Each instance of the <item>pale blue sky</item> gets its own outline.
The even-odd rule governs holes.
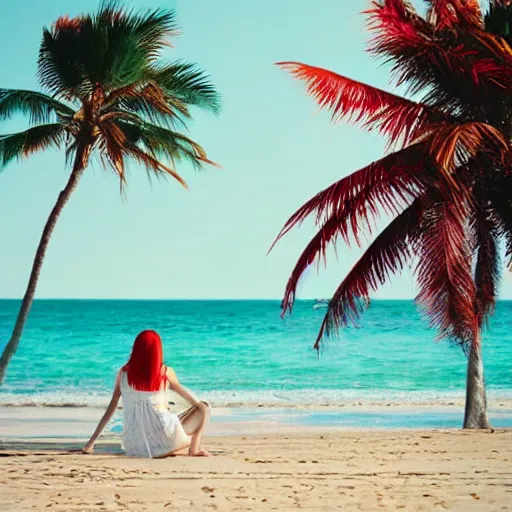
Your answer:
[[[360,12],[369,5],[367,0],[257,0],[184,0],[180,1],[134,0],[127,6],[176,8],[182,32],[168,56],[197,62],[210,73],[223,98],[223,110],[219,118],[198,112],[190,133],[224,169],[197,173],[187,167],[179,169],[191,186],[188,192],[171,182],[148,184],[144,171],[132,167],[126,202],[120,198],[116,178],[98,166],[89,169],[60,219],[49,248],[39,284],[37,297],[130,298],[280,298],[290,270],[314,230],[310,224],[288,236],[269,257],[265,253],[285,219],[315,192],[382,155],[384,141],[346,124],[331,126],[327,115],[319,114],[312,100],[305,97],[302,87],[272,64],[279,60],[296,60],[329,68],[370,84],[389,89],[386,69],[377,65],[364,51],[366,37]],[[7,168],[0,177],[0,238],[3,249],[0,253],[0,297],[19,297],[23,293],[42,226],[67,177],[62,155],[50,152]],[[17,0],[3,5],[0,27],[2,54],[1,87],[37,88],[35,73],[41,29],[62,14],[96,10],[97,0]],[[302,297],[328,297],[360,253],[340,246],[338,263],[333,256],[328,269],[310,273],[300,286]],[[411,276],[408,271],[374,296],[382,298],[407,298],[415,295]],[[502,297],[512,297],[512,280],[506,277]],[[23,126],[16,122],[0,128],[0,132]]]

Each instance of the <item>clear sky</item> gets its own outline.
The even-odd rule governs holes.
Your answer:
[[[61,217],[50,245],[38,287],[37,297],[124,298],[280,298],[290,270],[314,230],[310,224],[288,236],[271,255],[266,256],[267,249],[286,218],[315,192],[384,154],[383,140],[346,124],[332,126],[327,115],[319,114],[313,101],[305,96],[301,86],[272,64],[280,60],[296,60],[325,67],[390,91],[387,72],[364,52],[367,37],[360,12],[369,5],[367,0],[245,0],[133,0],[127,6],[175,8],[182,31],[168,57],[193,61],[208,70],[223,99],[223,111],[219,117],[197,112],[190,133],[224,169],[197,173],[185,166],[179,169],[190,185],[189,192],[172,182],[147,182],[145,172],[133,166],[125,201],[120,196],[116,177],[97,166],[89,169]],[[53,150],[5,169],[0,176],[0,270],[0,297],[20,297],[25,290],[32,259],[44,222],[67,177],[63,156]],[[97,0],[17,0],[3,4],[0,25],[1,68],[0,87],[37,88],[36,63],[42,27],[66,12],[71,15],[97,9]],[[301,297],[328,297],[360,253],[340,245],[338,262],[332,255],[328,270],[311,271],[300,286]],[[406,272],[374,295],[381,298],[409,298],[415,294],[411,272]],[[505,277],[502,296],[512,298],[512,279]],[[1,128],[3,132],[24,126],[17,121]]]

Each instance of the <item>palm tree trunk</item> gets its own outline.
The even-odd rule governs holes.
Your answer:
[[[31,308],[44,258],[49,241],[57,221],[61,212],[77,185],[84,170],[87,165],[91,148],[90,144],[77,148],[72,172],[66,185],[59,195],[58,199],[49,216],[43,231],[35,256],[28,284],[15,325],[10,339],[4,350],[0,359],[0,384],[3,382],[8,364],[16,351],[29,313]]]
[[[468,359],[467,374],[464,428],[469,429],[487,429],[491,428],[490,424],[487,417],[487,405],[483,362],[482,358],[480,334],[478,333],[471,345]]]

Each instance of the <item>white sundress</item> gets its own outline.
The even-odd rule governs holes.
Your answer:
[[[123,402],[123,446],[127,456],[150,458],[161,456],[187,446],[190,442],[190,436],[185,432],[177,414],[168,409],[166,392],[162,390],[158,391],[141,391],[133,389],[128,382],[126,371],[123,371],[120,385]]]

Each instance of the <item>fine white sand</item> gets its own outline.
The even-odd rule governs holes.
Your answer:
[[[215,436],[206,438],[206,446],[215,456],[209,459],[178,457],[160,460],[135,459],[120,455],[119,441],[101,442],[95,455],[89,456],[64,450],[81,446],[75,439],[13,442],[2,442],[0,473],[0,501],[4,512],[32,510],[69,511],[173,511],[296,510],[391,511],[404,510],[429,512],[446,510],[463,512],[512,510],[512,431],[478,432],[454,431],[346,431],[331,433],[303,431],[296,433],[260,436]]]

